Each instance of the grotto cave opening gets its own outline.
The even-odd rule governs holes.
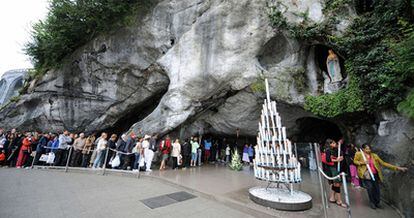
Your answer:
[[[296,120],[296,133],[293,137],[294,141],[299,142],[316,142],[324,145],[325,140],[329,138],[337,141],[343,137],[341,130],[338,125],[330,121],[311,117],[304,117]]]
[[[117,120],[111,127],[103,130],[100,132],[107,132],[114,133],[120,135],[128,131],[131,126],[136,123],[140,121],[146,117],[155,110],[155,109],[159,104],[163,96],[167,91],[166,89],[165,91],[157,95],[155,95],[148,99],[144,102],[143,103],[133,107],[130,109],[125,111],[124,115]]]

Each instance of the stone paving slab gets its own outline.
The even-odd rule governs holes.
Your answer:
[[[150,208],[153,209],[166,206],[172,204],[177,203],[177,201],[173,199],[168,197],[167,195],[162,195],[164,196],[160,196],[147,199],[141,200],[142,204],[143,203]]]
[[[180,192],[172,193],[173,194],[168,194],[167,196],[177,201],[178,202],[180,202],[191,199],[197,197],[193,195],[183,191]]]

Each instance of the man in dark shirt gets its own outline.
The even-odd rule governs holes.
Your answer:
[[[127,170],[128,168],[132,169],[132,165],[133,161],[132,159],[134,154],[132,154],[132,150],[135,145],[136,141],[135,142],[136,136],[134,133],[131,133],[126,142],[126,144],[123,152],[128,153],[126,154],[125,154],[123,167],[122,168],[123,170]]]
[[[45,153],[45,147],[46,147],[49,140],[49,134],[45,134],[43,135],[42,135],[37,144],[36,149],[36,153],[34,161],[34,165],[38,165],[39,163],[39,159],[41,156],[41,155]]]
[[[182,164],[184,168],[190,167],[189,166],[190,162],[191,150],[191,146],[188,139],[186,139],[182,146],[181,151],[183,160]]]

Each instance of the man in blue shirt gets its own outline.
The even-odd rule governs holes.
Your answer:
[[[203,162],[208,163],[210,156],[211,152],[210,152],[212,144],[211,139],[208,139],[204,140],[205,158],[205,161]]]

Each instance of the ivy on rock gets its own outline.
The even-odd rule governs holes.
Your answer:
[[[302,18],[300,23],[289,23],[284,15],[284,6],[280,2],[269,7],[268,12],[273,28],[286,30],[290,35],[311,45],[321,43],[333,48],[345,58],[346,71],[350,81],[347,88],[332,94],[325,94],[318,96],[307,96],[304,108],[322,117],[334,117],[346,113],[350,113],[363,110],[368,112],[372,112],[382,109],[393,109],[405,99],[406,104],[400,105],[401,111],[409,105],[410,97],[405,98],[407,92],[413,87],[412,78],[413,72],[412,59],[413,43],[409,41],[413,31],[413,18],[411,1],[403,0],[378,0],[367,10],[353,18],[352,22],[344,32],[339,35],[335,33],[336,26],[346,15],[347,8],[355,7],[354,1],[346,0],[326,0],[323,11],[327,18],[322,23],[316,23],[309,20],[306,13],[298,15]]]

